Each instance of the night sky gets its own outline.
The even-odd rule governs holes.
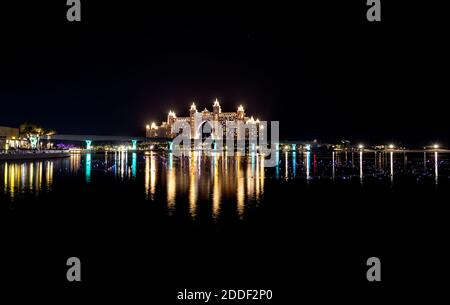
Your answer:
[[[8,6],[2,4],[0,22],[0,126],[16,126],[25,121],[37,123],[65,134],[144,135],[146,123],[165,120],[168,111],[173,110],[180,116],[187,116],[190,103],[195,100],[200,111],[207,107],[212,110],[213,99],[219,97],[223,111],[235,111],[239,104],[243,104],[247,112],[265,120],[280,120],[282,139],[305,140],[319,139],[325,142],[335,142],[344,139],[369,143],[393,141],[406,144],[449,143],[448,85],[449,55],[447,23],[438,12],[445,13],[444,8],[427,6],[423,1],[418,5],[408,1],[382,1],[382,23],[371,23],[366,20],[366,1],[316,1],[312,4],[246,2],[212,1],[194,4],[185,0],[183,5],[171,2],[164,6],[136,1],[82,1],[82,23],[66,21],[66,0],[59,3],[36,1]]]

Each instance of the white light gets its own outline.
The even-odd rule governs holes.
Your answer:
[[[389,149],[393,149],[395,146],[393,144],[389,144],[388,148],[389,146]]]
[[[364,145],[363,144],[359,144],[358,147],[359,149],[363,149],[364,147]]]
[[[434,149],[438,149],[439,147],[439,145],[438,144],[434,144],[433,147]]]

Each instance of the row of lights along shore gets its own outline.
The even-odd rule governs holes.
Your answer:
[[[440,147],[440,145],[438,144],[434,144],[430,147],[423,147],[424,150],[431,148],[434,149],[439,149]],[[396,149],[398,148],[393,144],[389,144],[388,146],[387,144],[387,148],[391,150]],[[365,148],[364,144],[359,144],[358,147],[359,150],[363,150]]]

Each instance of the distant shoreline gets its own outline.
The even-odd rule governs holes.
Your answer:
[[[24,153],[4,154],[0,154],[0,161],[19,160],[33,160],[46,159],[61,158],[70,157],[70,153],[68,152],[60,152],[56,153]]]

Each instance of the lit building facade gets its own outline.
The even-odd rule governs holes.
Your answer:
[[[242,139],[252,136],[256,138],[263,127],[260,123],[259,119],[254,120],[253,116],[247,116],[242,105],[238,107],[237,112],[222,112],[219,101],[216,99],[213,104],[212,111],[210,111],[206,108],[200,113],[193,102],[189,110],[189,116],[179,117],[172,111],[168,111],[167,120],[158,126],[154,122],[146,126],[146,137],[151,138],[175,138],[181,131],[176,129],[181,126],[185,126],[189,125],[191,139],[200,139],[205,132],[205,123],[210,125],[209,129],[213,139],[220,139],[225,137],[232,136]],[[246,127],[242,132],[238,126]]]
[[[19,138],[19,128],[5,127],[0,126],[0,150],[7,150],[11,148],[16,148],[20,147],[23,141]]]

